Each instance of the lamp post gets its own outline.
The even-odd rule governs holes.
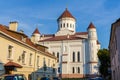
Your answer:
[[[44,60],[44,66],[43,67],[44,71],[44,75],[45,77],[45,72],[47,69],[47,67],[45,61],[45,57]]]
[[[43,69],[44,67],[44,75],[45,77],[45,72],[47,69],[47,67],[45,63]]]

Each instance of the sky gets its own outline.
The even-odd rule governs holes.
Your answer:
[[[101,44],[101,48],[108,48],[110,36],[111,24],[115,22],[119,17],[120,19],[120,0],[6,0],[0,0],[0,24],[4,25],[9,26],[9,22],[16,21],[18,22],[19,26],[18,25],[18,30],[23,30],[25,34],[26,34],[30,37],[35,29],[38,28],[41,34],[53,34],[57,32],[58,25],[57,23],[57,19],[63,12],[66,8],[67,8],[76,19],[77,20],[76,25],[76,32],[86,32],[87,30],[88,25],[92,22],[96,28],[97,29],[98,39]]]

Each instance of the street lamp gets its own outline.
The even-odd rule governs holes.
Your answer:
[[[44,71],[44,75],[45,77],[45,72],[47,69],[47,67],[45,61],[45,57],[44,60],[44,66],[43,67]]]

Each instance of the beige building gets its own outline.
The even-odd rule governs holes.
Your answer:
[[[112,24],[111,29],[110,39],[109,46],[111,60],[111,64],[112,76],[112,80],[120,80],[120,36],[119,38],[120,32],[120,19],[117,20],[117,21]]]
[[[4,25],[0,25],[0,57],[0,73],[1,75],[5,73],[9,74],[13,73],[14,74],[26,74],[24,75],[28,78],[29,77],[33,79],[34,80],[43,76],[48,76],[50,77],[55,76],[56,72],[55,69],[56,65],[56,60],[57,58],[49,53],[47,50],[48,49],[47,47],[32,43],[28,36],[23,33],[23,31],[18,32],[17,30],[18,24],[17,22],[10,22],[9,27]],[[36,33],[40,33],[37,31],[33,32]]]

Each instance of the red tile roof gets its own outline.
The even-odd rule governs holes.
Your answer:
[[[8,67],[13,67],[22,68],[22,66],[20,64],[10,61],[3,66]]]
[[[31,40],[23,33],[18,32],[14,31],[8,29],[8,27],[0,24],[0,31],[6,34],[7,35],[8,35],[13,38],[17,39],[17,40],[26,44],[38,50],[45,52],[45,49],[41,48],[39,48],[37,44],[36,46],[32,41],[31,43]],[[47,47],[43,46],[42,47],[46,48]],[[24,37],[25,40],[23,40]],[[40,46],[42,45],[39,45]],[[46,54],[45,53],[45,55],[46,55]],[[55,56],[55,58],[56,58],[56,57]]]
[[[76,32],[75,35],[87,35],[89,33],[87,32]]]
[[[55,36],[48,39],[42,40],[40,40],[40,42],[45,41],[55,41],[68,40],[74,40],[85,39],[85,38],[74,36],[76,35],[66,35],[62,36]],[[68,38],[68,36],[69,36],[69,37]]]
[[[72,16],[72,14],[68,11],[67,7],[66,9],[62,14],[57,20],[61,19],[62,18],[66,18],[67,17],[76,19]]]
[[[34,34],[40,34],[39,30],[38,29],[37,27],[33,33]]]
[[[88,29],[93,28],[95,28],[94,24],[91,22],[88,27]]]
[[[41,37],[44,37],[42,36],[47,37],[54,37],[56,35],[52,34],[42,34]]]

